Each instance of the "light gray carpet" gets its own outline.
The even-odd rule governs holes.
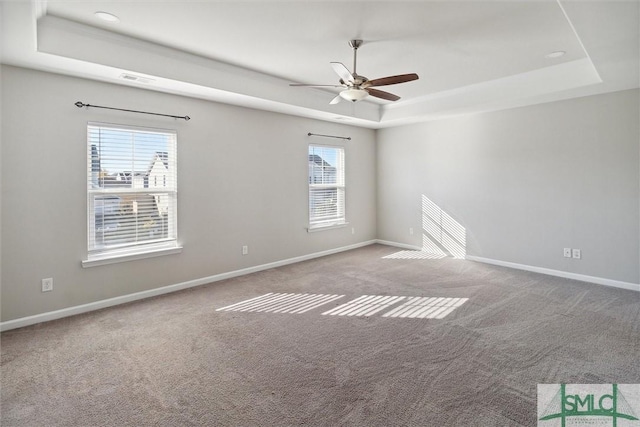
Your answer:
[[[373,246],[241,277],[135,303],[3,333],[1,337],[1,426],[501,426],[536,426],[536,388],[538,383],[640,383],[640,293],[453,259],[429,260],[381,259],[398,249],[380,245]],[[363,295],[391,295],[470,298],[443,319],[385,318],[378,313],[370,317],[322,316],[322,312]],[[268,293],[342,294],[346,297],[301,314],[215,311],[222,307]]]

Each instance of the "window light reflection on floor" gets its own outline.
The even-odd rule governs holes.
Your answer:
[[[407,250],[405,251],[400,251],[383,257],[383,259],[441,259],[446,257],[446,254],[442,253],[433,253],[422,251],[417,251]]]
[[[456,259],[466,259],[466,228],[463,226],[431,200],[423,194],[421,199],[423,240],[421,250],[406,250],[397,252],[383,257],[383,259],[415,259],[419,260],[432,259],[441,259],[447,257],[452,257]]]

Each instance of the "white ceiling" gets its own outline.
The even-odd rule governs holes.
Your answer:
[[[376,128],[639,87],[639,1],[629,1],[431,1],[177,1],[28,1],[2,1],[2,62],[10,64],[280,112]],[[373,78],[416,72],[421,78],[417,81],[380,88],[403,97],[395,103],[372,98],[353,104],[328,105],[336,93],[322,89],[289,87],[289,82],[335,84],[339,81],[328,63],[340,61],[352,70],[352,52],[347,42],[355,38],[365,40],[358,52],[358,74]],[[120,23],[107,23],[96,18],[95,11],[107,11],[120,17]],[[121,78],[123,72],[149,78],[150,83],[128,82]],[[551,59],[544,55],[557,50],[567,51],[561,58]]]

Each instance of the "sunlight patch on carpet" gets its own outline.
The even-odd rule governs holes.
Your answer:
[[[469,298],[433,297],[421,297],[374,295],[363,295],[326,311],[320,314],[329,316],[368,317],[384,311],[381,317],[398,318],[442,319],[466,302]],[[330,294],[267,293],[267,294],[216,309],[216,311],[222,311],[284,313],[304,313],[344,297],[344,295]],[[390,308],[399,303],[396,307]]]
[[[404,251],[401,251],[382,257],[384,259],[441,259],[446,257],[446,254],[442,253],[434,253],[422,251],[408,250]]]
[[[255,312],[288,313],[303,313],[343,297],[343,295],[309,294],[285,293],[269,293],[264,295],[227,306],[218,309],[215,311],[232,311]]]
[[[369,316],[385,309],[405,298],[401,296],[377,296],[365,295],[349,302],[322,313],[322,315],[355,316]]]
[[[382,315],[382,317],[417,318],[441,319],[466,302],[469,298],[421,297],[413,297],[401,305]]]

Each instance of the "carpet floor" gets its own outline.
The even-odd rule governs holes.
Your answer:
[[[1,426],[368,426],[537,426],[537,384],[640,383],[640,293],[461,260],[450,259],[384,259],[398,250],[389,246],[373,245],[355,250],[248,275],[137,302],[1,333]],[[451,310],[428,310],[429,302],[446,301]],[[423,308],[398,308],[413,301],[426,302]],[[273,305],[277,298],[291,298],[287,304]],[[419,316],[399,316],[402,311]],[[440,318],[425,314],[441,312]]]

